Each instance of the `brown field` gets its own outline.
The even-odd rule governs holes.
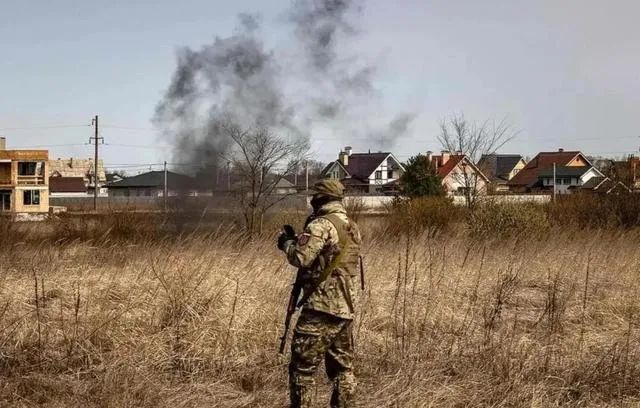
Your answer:
[[[361,295],[361,307],[355,331],[358,354],[357,370],[360,382],[358,407],[640,407],[640,334],[638,328],[640,289],[640,235],[632,230],[626,232],[552,228],[537,239],[527,235],[499,240],[473,240],[462,230],[412,236],[386,233],[369,225],[367,229],[365,254],[368,289]],[[13,240],[6,230],[0,251],[0,406],[93,407],[285,407],[287,402],[286,371],[287,358],[276,354],[292,273],[270,238],[238,239],[225,228],[213,233],[156,239],[120,240],[107,233],[92,240]],[[326,406],[329,387],[321,372],[318,377],[317,406]]]

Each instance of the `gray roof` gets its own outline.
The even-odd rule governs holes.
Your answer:
[[[580,177],[593,168],[588,166],[557,166],[555,171],[556,177]],[[539,178],[544,177],[553,177],[554,172],[553,168],[547,168],[539,171],[538,176]]]
[[[120,181],[107,184],[108,189],[129,188],[163,188],[164,184],[164,171],[152,171],[135,176],[126,178]],[[167,184],[169,189],[174,190],[184,190],[193,189],[195,185],[195,181],[192,177],[168,171],[167,174]]]
[[[484,174],[492,180],[500,179],[507,180],[509,175],[517,165],[524,158],[520,155],[514,154],[492,154],[490,155],[483,155],[478,164],[478,166]]]
[[[581,188],[586,189],[594,189],[599,186],[609,178],[603,177],[593,177],[581,186]]]
[[[334,164],[338,164],[344,168],[351,178],[357,179],[363,181],[367,180],[386,158],[390,156],[391,152],[379,152],[375,153],[352,153],[349,157],[347,166],[342,166],[339,159],[327,165],[321,174],[324,178],[327,174],[326,173],[331,169]]]

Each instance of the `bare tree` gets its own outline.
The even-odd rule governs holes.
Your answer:
[[[454,154],[464,155],[467,159],[461,163],[463,171],[455,173],[456,181],[461,185],[467,206],[472,209],[477,202],[478,197],[486,192],[487,181],[482,171],[476,165],[483,155],[493,154],[516,136],[516,134],[506,120],[498,122],[487,120],[483,122],[468,122],[462,113],[441,121],[440,132],[438,139],[443,149]]]
[[[276,190],[280,182],[287,176],[293,174],[300,164],[309,148],[308,141],[303,138],[288,140],[273,133],[268,128],[246,129],[234,124],[228,123],[223,126],[225,132],[233,142],[230,161],[234,172],[239,179],[233,189],[237,196],[243,213],[246,227],[249,233],[261,232],[264,215],[273,206],[294,193],[277,194]]]

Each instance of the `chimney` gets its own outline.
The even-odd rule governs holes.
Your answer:
[[[341,151],[339,155],[339,160],[341,164],[345,167],[347,167],[349,164],[349,154],[345,151]]]
[[[444,149],[441,153],[441,161],[440,165],[443,166],[449,161],[451,154],[449,151],[445,150]]]
[[[6,138],[4,137],[0,137],[0,150],[6,150]]]
[[[353,150],[351,146],[346,146],[344,150],[347,155],[350,156],[352,155],[352,150]]]
[[[429,150],[429,151],[426,152],[426,157],[428,162],[431,162],[433,157],[433,152]]]
[[[564,151],[564,149],[563,148],[559,148],[558,151],[559,153],[563,153]]]

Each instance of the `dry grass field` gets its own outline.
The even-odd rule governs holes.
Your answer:
[[[355,336],[358,349],[359,407],[640,407],[640,332],[638,326],[640,298],[640,234],[633,232],[552,229],[541,236],[527,235],[499,240],[471,240],[463,230],[408,236],[366,228],[367,289],[361,296]],[[277,354],[277,345],[293,273],[270,238],[249,240],[221,231],[162,239],[114,240],[108,234],[93,240],[16,242],[4,237],[0,251],[0,406],[94,407],[286,407],[286,358]],[[320,374],[317,388],[318,406],[326,406],[329,384]]]

